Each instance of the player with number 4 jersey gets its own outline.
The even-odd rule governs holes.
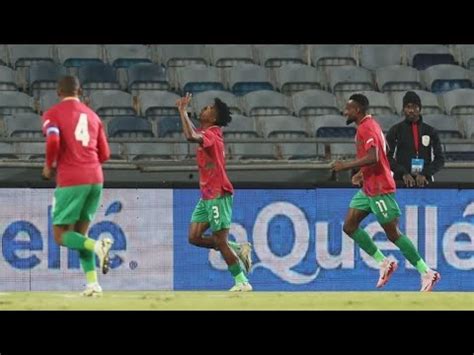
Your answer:
[[[81,264],[86,275],[87,286],[83,296],[97,296],[102,294],[102,289],[98,283],[95,262],[95,253],[98,257],[102,273],[107,273],[109,268],[109,251],[112,245],[112,239],[106,238],[98,241],[88,238],[86,234],[90,223],[93,219],[101,200],[102,194],[103,176],[102,165],[111,155],[101,119],[90,108],[80,102],[79,98],[82,94],[79,81],[75,76],[64,76],[58,82],[57,92],[61,102],[51,107],[43,116],[43,132],[46,137],[46,159],[42,174],[45,179],[52,178],[56,169],[56,185],[52,207],[54,240],[59,244],[78,251]]]
[[[347,124],[355,122],[357,126],[356,141],[356,160],[350,161],[337,161],[331,165],[334,172],[353,169],[360,169],[352,178],[352,183],[362,187],[352,199],[349,210],[344,223],[343,230],[349,236],[367,253],[375,259],[380,268],[380,275],[376,286],[379,288],[384,286],[398,267],[397,261],[386,257],[375,244],[367,232],[359,227],[360,222],[369,214],[373,213],[384,230],[389,240],[397,246],[405,257],[421,274],[421,291],[431,291],[433,287],[440,279],[440,274],[428,267],[409,238],[399,230],[398,225],[401,212],[395,198],[396,187],[386,153],[386,144],[384,135],[378,123],[373,116],[367,113],[369,105],[368,98],[361,94],[354,94],[347,101],[344,114],[347,118]]]

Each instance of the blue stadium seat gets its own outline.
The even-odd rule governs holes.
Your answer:
[[[168,74],[165,67],[159,65],[146,63],[141,63],[128,67],[128,90],[133,94],[138,94],[143,91],[152,90],[169,90],[170,86],[169,81]]]
[[[147,120],[143,118],[131,116],[125,116],[123,117],[117,117],[112,119],[108,124],[108,133],[109,137],[114,138],[124,137],[129,138],[150,138],[154,136],[151,123]]]
[[[171,137],[174,138],[179,138],[183,137],[183,131],[180,116],[168,116],[166,117],[162,117],[157,120],[158,130],[158,136],[161,138]]]

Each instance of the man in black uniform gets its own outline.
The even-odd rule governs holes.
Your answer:
[[[444,157],[438,134],[435,128],[423,122],[420,112],[422,107],[420,98],[414,91],[408,91],[403,98],[403,111],[405,116],[405,120],[391,127],[386,137],[389,148],[388,156],[395,180],[402,180],[408,188],[414,186],[423,187],[433,180],[433,175],[441,169],[444,165]]]

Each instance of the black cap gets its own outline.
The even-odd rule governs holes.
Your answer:
[[[414,92],[412,91],[407,91],[403,98],[403,108],[409,104],[413,104],[417,105],[421,109],[422,106],[420,97]]]

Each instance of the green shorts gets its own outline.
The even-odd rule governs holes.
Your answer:
[[[393,193],[374,196],[368,196],[361,190],[359,190],[352,199],[350,204],[350,208],[361,210],[374,213],[377,219],[380,224],[384,224],[390,222],[401,215],[400,209],[395,199],[395,194]]]
[[[102,184],[85,184],[83,185],[65,187],[58,187],[55,189],[52,207],[53,221],[53,225],[67,225],[76,223],[78,221],[92,221],[99,206],[102,195]]]
[[[191,222],[204,223],[208,222],[213,232],[219,231],[223,229],[229,229],[231,225],[232,214],[233,196],[231,195],[225,195],[214,199],[208,200],[200,199],[192,213]]]

